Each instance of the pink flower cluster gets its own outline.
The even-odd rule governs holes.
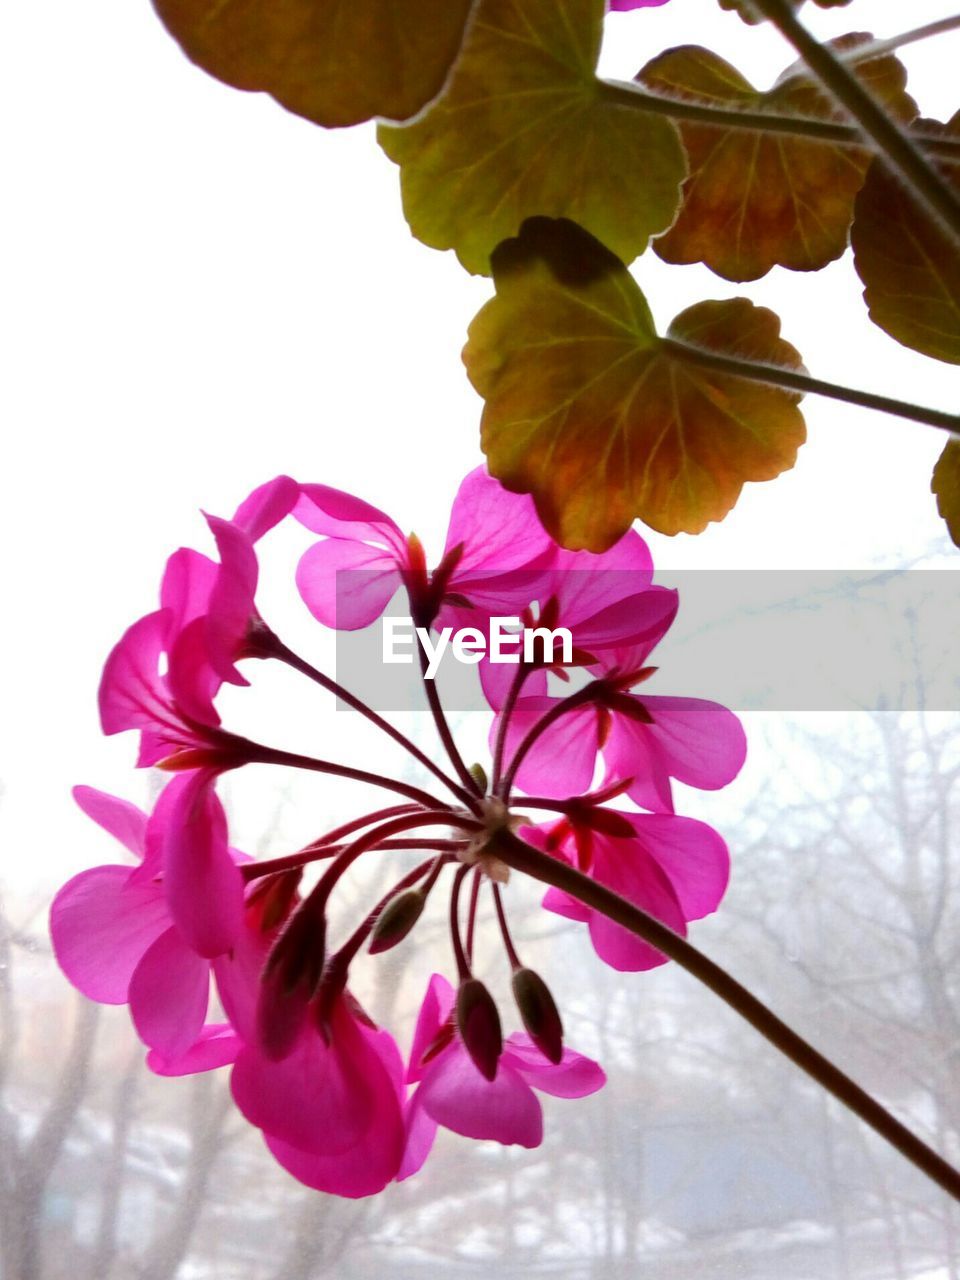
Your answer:
[[[132,624],[106,660],[99,696],[104,733],[139,732],[138,766],[157,766],[171,775],[149,816],[125,800],[78,786],[76,801],[134,860],[84,870],[61,889],[51,908],[51,930],[57,959],[70,981],[92,1000],[128,1006],[152,1071],[173,1076],[231,1065],[232,1097],[282,1166],[310,1187],[346,1196],[367,1196],[421,1168],[440,1125],[465,1136],[533,1147],[542,1141],[541,1093],[568,1098],[589,1095],[605,1083],[601,1066],[564,1045],[561,1017],[545,982],[518,957],[507,919],[509,850],[518,841],[608,887],[679,933],[717,907],[728,881],[727,847],[710,826],[674,813],[673,780],[709,790],[729,783],[744,762],[745,741],[737,718],[713,702],[647,694],[648,658],[676,616],[677,594],[654,584],[649,549],[634,531],[603,556],[559,549],[542,529],[529,498],[510,494],[479,469],[465,479],[454,501],[444,553],[431,571],[421,544],[381,511],[336,489],[279,478],[254,491],[230,520],[208,517],[217,558],[181,547],[166,563],[158,610]],[[418,626],[484,625],[505,611],[535,625],[564,626],[574,639],[569,663],[547,654],[508,668],[481,661],[480,680],[492,710],[490,773],[462,760],[431,680],[423,686],[450,764],[441,766],[380,715],[282,643],[257,610],[258,540],[288,518],[320,537],[302,555],[295,579],[306,607],[324,627],[365,628],[402,589]],[[425,770],[425,787],[252,741],[223,727],[215,703],[222,684],[248,685],[238,662],[279,660],[343,698],[413,754]],[[257,861],[232,848],[217,779],[252,763],[280,765],[383,786],[402,801],[358,818],[281,857]],[[406,1059],[390,1032],[375,1025],[350,990],[350,973],[364,947],[372,958],[411,935],[437,885],[448,879],[454,983],[432,974]],[[429,857],[385,887],[349,936],[331,945],[327,907],[340,878],[356,860],[371,850],[426,851]],[[544,908],[585,925],[598,956],[619,971],[640,971],[664,962],[662,953],[572,895],[551,888]],[[492,895],[521,1029],[504,1037],[496,1002],[474,971],[474,924],[481,891]],[[539,825],[517,815],[517,806],[554,815]],[[342,574],[350,572],[351,591],[337,593]]]

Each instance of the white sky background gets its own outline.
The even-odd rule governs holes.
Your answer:
[[[377,149],[372,126],[324,133],[259,96],[231,91],[189,64],[143,0],[4,0],[0,9],[0,94],[3,98],[2,302],[3,580],[0,875],[24,886],[113,855],[69,802],[68,788],[79,780],[144,799],[144,783],[133,775],[134,735],[105,741],[99,734],[95,696],[102,661],[124,627],[154,606],[164,558],[179,544],[210,548],[198,507],[226,516],[252,487],[279,472],[356,491],[439,548],[456,483],[479,461],[479,405],[458,358],[468,322],[492,290],[488,280],[467,277],[453,256],[428,250],[411,238],[401,213],[397,170]],[[729,520],[696,539],[648,535],[658,564],[678,568],[854,567],[895,563],[933,551],[953,557],[929,492],[930,472],[943,441],[936,431],[825,401],[806,402],[809,441],[795,470],[771,484],[750,486]],[[956,410],[958,371],[904,350],[868,322],[849,258],[810,277],[775,270],[761,282],[737,287],[698,267],[667,267],[649,253],[634,268],[661,326],[693,301],[745,294],[783,314],[784,332],[816,375]],[[774,32],[747,28],[711,0],[675,0],[665,8],[609,17],[602,70],[625,79],[668,45],[696,40],[729,57],[762,87],[793,59]],[[902,51],[921,110],[944,118],[957,108],[960,34]],[[819,34],[866,28],[884,36],[952,12],[952,3],[857,0],[845,11],[803,10]],[[275,540],[263,612],[309,646],[317,637],[291,583],[295,556],[309,541],[295,532]],[[295,686],[257,671],[258,686],[285,691]],[[337,734],[354,740],[338,715]]]

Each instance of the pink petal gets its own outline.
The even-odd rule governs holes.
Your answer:
[[[420,1171],[434,1146],[438,1125],[424,1110],[420,1101],[420,1091],[416,1090],[406,1106],[404,1116],[406,1135],[405,1145],[400,1167],[396,1175],[397,1181],[403,1181]]]
[[[666,763],[656,748],[656,743],[646,731],[650,727],[616,714],[612,719],[609,734],[603,749],[603,757],[606,768],[603,785],[633,779],[627,793],[637,805],[652,811],[672,814],[674,810],[670,777]]]
[[[250,1045],[258,1043],[256,1013],[261,984],[261,976],[273,935],[266,935],[245,925],[230,951],[214,959],[213,965],[218,991],[225,1013],[243,1040]]]
[[[167,682],[179,712],[200,724],[215,727],[220,725],[220,718],[213,701],[223,681],[211,665],[207,640],[207,617],[199,617],[192,620],[175,638],[170,648]]]
[[[587,923],[590,918],[590,909],[578,900],[557,888],[551,888],[544,894],[542,905],[545,909],[571,920],[582,923]]]
[[[211,665],[222,680],[242,686],[249,683],[237,670],[235,664],[238,652],[255,611],[254,601],[258,578],[258,562],[251,540],[240,528],[230,522],[208,515],[207,521],[214,535],[220,557],[220,564],[210,600],[206,623],[206,639]]]
[[[213,957],[229,950],[240,933],[243,913],[243,882],[228,849],[226,815],[213,787],[217,775],[207,769],[174,777],[167,789],[175,794],[169,813],[165,844],[164,882],[171,915],[189,944],[202,956]]]
[[[727,887],[729,876],[729,856],[727,846],[719,833],[705,823],[688,818],[656,814],[624,814],[635,828],[639,841],[665,872],[679,901],[683,914],[687,920],[699,919],[716,910]]]
[[[527,566],[555,549],[555,545],[539,521],[532,498],[527,494],[513,494],[488,475],[484,467],[478,467],[462,480],[452,507],[444,554],[462,543],[463,551],[450,584],[452,591],[463,590],[466,583],[474,578],[479,586],[486,577]]]
[[[658,7],[668,2],[668,0],[608,0],[608,8],[612,11],[630,11],[638,8],[651,7]]]
[[[455,997],[454,989],[446,977],[434,973],[430,978],[425,996],[420,1008],[412,1042],[406,1079],[408,1083],[414,1083],[422,1078],[421,1058],[434,1042],[441,1028],[447,1020],[453,1008]]]
[[[650,809],[672,811],[667,775],[691,786],[707,790],[719,789],[735,779],[746,757],[746,738],[740,722],[731,711],[717,703],[699,699],[655,696],[640,699],[653,717],[652,725],[638,724],[616,714],[605,756],[610,776],[625,777],[635,774],[638,782],[627,793],[639,804]],[[644,765],[653,782],[653,786],[643,777]]]
[[[107,658],[99,690],[99,704],[103,732],[109,735],[133,728],[156,731],[160,735],[167,733],[178,739],[184,735],[184,728],[173,706],[159,674],[159,664],[169,620],[165,611],[158,611],[139,620],[129,628]]]
[[[517,668],[508,664],[493,663],[485,656],[478,665],[478,670],[482,689],[489,706],[495,711],[500,711],[512,685]],[[522,687],[524,697],[546,697],[548,687],[547,672],[541,668],[530,673],[525,680]],[[495,740],[495,725],[491,739],[491,751]]]
[[[70,982],[88,998],[104,1003],[119,1004],[126,1002],[131,978],[143,955],[170,923],[162,888],[153,882],[132,882],[130,866],[98,866],[80,873],[60,889],[51,906],[50,926],[54,952],[58,963]]]
[[[541,1107],[532,1089],[509,1063],[501,1062],[495,1080],[487,1081],[458,1041],[428,1065],[419,1088],[423,1110],[436,1122],[466,1137],[485,1139],[532,1148],[541,1144],[543,1131]]]
[[[301,496],[294,509],[295,518],[314,532],[343,539],[378,543],[388,548],[403,560],[406,553],[406,541],[400,529],[388,515],[362,500],[346,493],[323,485],[308,484],[301,486]]]
[[[342,630],[354,630],[367,626],[380,616],[402,584],[395,555],[363,543],[330,538],[308,549],[300,560],[296,575],[297,587],[312,615],[325,625]]]
[[[586,619],[575,628],[575,642],[587,651],[600,650],[601,665],[611,670],[610,658],[605,651],[615,647],[620,650],[629,647],[633,669],[641,666],[649,653],[662,638],[675,620],[679,598],[677,591],[659,587],[651,587],[641,593],[631,596],[625,596]]]
[[[165,1057],[175,1059],[189,1050],[200,1034],[204,1024],[209,1000],[210,965],[187,945],[175,926],[161,934],[143,956],[132,976],[129,992],[131,1018],[141,1039]]]
[[[169,613],[166,648],[175,636],[194,619],[206,614],[217,571],[216,563],[193,549],[181,548],[168,558],[161,588],[161,607]]]
[[[567,625],[580,622],[599,613],[627,597],[634,596],[650,587],[653,579],[653,561],[647,545],[636,531],[630,530],[607,552],[600,554],[567,551],[558,548],[552,561],[550,594],[557,598],[562,619],[570,621]]]
[[[605,1072],[596,1062],[568,1048],[564,1048],[560,1064],[550,1063],[525,1033],[513,1033],[506,1042],[504,1057],[531,1086],[541,1092],[563,1098],[577,1098],[587,1096],[599,1090],[606,1082]]]
[[[216,1069],[234,1063],[242,1043],[229,1023],[207,1024],[195,1042],[183,1053],[175,1057],[166,1055],[155,1049],[150,1049],[146,1059],[148,1068],[156,1074],[163,1076],[182,1076]]]
[[[139,860],[144,856],[146,841],[147,817],[143,811],[129,802],[88,786],[79,785],[73,788],[72,796],[83,812],[118,841]]]
[[[686,923],[678,900],[667,877],[657,862],[633,841],[598,837],[596,841],[592,878],[626,898],[682,936],[686,935]],[[613,968],[622,972],[635,972],[656,967],[666,962],[666,956],[640,938],[596,911],[591,911],[589,926],[591,940],[598,956]]]
[[[397,1176],[404,1153],[405,1134],[401,1109],[397,1097],[390,1099],[385,1095],[371,1121],[370,1127],[361,1140],[344,1152],[334,1155],[305,1152],[270,1135],[266,1135],[267,1146],[281,1165],[302,1183],[316,1190],[349,1198],[360,1198],[376,1194]]]
[[[542,906],[553,913],[580,923],[587,923],[590,918],[590,909],[577,899],[552,886],[545,893],[542,900]],[[543,826],[524,826],[519,829],[518,836],[527,843],[538,849],[572,865],[575,860],[571,851],[572,841],[568,838],[559,849],[548,847],[548,828]]]
[[[273,1138],[298,1150],[322,1156],[340,1156],[362,1141],[390,1096],[400,1112],[395,1084],[379,1055],[340,1001],[334,1011],[331,1044],[327,1045],[314,1025],[305,1027],[293,1052],[280,1061],[271,1061],[254,1045],[245,1046],[238,1057],[231,1080],[234,1099],[246,1118]]]
[[[599,746],[596,708],[582,705],[565,713],[546,729],[526,756],[517,773],[517,783],[524,792],[555,798],[580,794],[590,789],[594,774]],[[518,700],[508,727],[505,755],[508,764],[526,736],[544,714],[557,704],[557,698],[537,696]]]
[[[290,513],[298,501],[300,490],[299,485],[290,477],[281,475],[255,489],[239,506],[231,522],[245,533],[252,543],[256,542]]]

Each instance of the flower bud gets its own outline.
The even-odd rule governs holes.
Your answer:
[[[263,877],[254,883],[246,897],[246,910],[248,923],[259,932],[266,934],[274,931],[289,915],[293,906],[302,876],[302,868],[296,868],[275,875]]]
[[[409,889],[393,897],[380,914],[372,931],[369,954],[378,954],[391,948],[403,940],[413,928],[422,914],[426,901],[424,893],[419,889]]]
[[[535,971],[523,967],[515,970],[512,979],[512,990],[524,1026],[534,1043],[552,1064],[560,1064],[563,1052],[563,1031],[562,1022],[552,995],[544,982]]]
[[[482,794],[486,795],[489,786],[487,774],[483,767],[480,763],[474,763],[469,766],[469,772],[471,776],[477,784]]]
[[[255,1015],[257,1037],[264,1054],[269,1060],[278,1062],[286,1058],[292,1051],[306,1017],[308,1002],[306,993],[298,987],[292,990],[286,989],[281,971],[275,970],[262,978],[257,996]]]
[[[474,978],[467,978],[460,984],[456,1001],[456,1026],[467,1052],[483,1076],[491,1082],[496,1078],[499,1059],[503,1045],[501,1025],[496,1005],[484,984]]]

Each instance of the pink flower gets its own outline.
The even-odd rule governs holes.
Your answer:
[[[709,825],[692,819],[660,814],[640,814],[583,807],[580,817],[545,826],[521,828],[521,836],[529,843],[577,867],[670,927],[675,933],[686,936],[686,922],[702,918],[717,909],[729,879],[729,854],[724,840]],[[601,959],[618,971],[642,971],[665,963],[667,957],[641,939],[560,890],[548,889],[542,903],[548,910],[588,925],[594,949]]]
[[[219,730],[220,720],[212,702],[222,682],[248,684],[234,666],[243,654],[250,628],[257,618],[254,600],[259,572],[253,543],[292,509],[299,491],[294,481],[282,476],[255,490],[239,507],[232,522],[207,517],[221,556],[219,565],[192,549],[181,548],[169,558],[161,587],[161,609],[139,620],[125,633],[106,661],[100,688],[101,723],[107,735],[130,729],[141,730],[140,766],[154,765],[172,754],[191,750],[220,753],[228,763],[233,742]],[[161,659],[166,658],[167,674],[160,676]]]
[[[442,975],[433,974],[417,1022],[407,1074],[407,1082],[418,1086],[407,1107],[407,1143],[399,1176],[401,1180],[417,1172],[429,1154],[439,1124],[469,1138],[490,1140],[532,1148],[540,1145],[543,1135],[542,1108],[534,1090],[559,1097],[572,1098],[587,1096],[604,1086],[605,1074],[597,1063],[565,1047],[560,1063],[550,1063],[525,1033],[515,1033],[506,1039],[494,1081],[485,1079],[454,1031],[449,1017],[454,1003],[454,989]]]
[[[540,1092],[574,1099],[601,1088],[605,1074],[595,1062],[564,1047],[561,1015],[545,983],[517,952],[501,887],[512,867],[601,902],[587,877],[612,889],[677,932],[717,907],[727,882],[727,850],[719,836],[703,823],[673,816],[672,778],[706,788],[724,785],[743,763],[744,738],[736,717],[714,703],[634,692],[655,671],[645,661],[675,617],[677,593],[655,586],[649,549],[632,530],[603,556],[563,551],[544,533],[529,498],[509,494],[480,469],[466,477],[453,504],[443,557],[431,572],[420,544],[383,513],[345,493],[280,477],[255,490],[229,520],[208,516],[218,559],[181,547],[166,563],[159,609],[133,624],[108,656],[99,692],[104,732],[139,731],[141,766],[158,765],[173,774],[148,818],[131,804],[85,787],[75,791],[80,807],[132,853],[136,864],[97,866],[66,883],[51,907],[51,931],[58,960],[71,982],[94,1000],[128,1004],[155,1073],[173,1076],[233,1064],[232,1096],[282,1166],[307,1186],[348,1197],[368,1196],[420,1169],[441,1125],[468,1137],[535,1148],[544,1134]],[[257,612],[257,540],[292,512],[322,538],[299,562],[299,590],[317,618],[349,630],[372,622],[399,588],[406,588],[417,627],[473,626],[482,633],[493,617],[571,637],[568,653],[531,652],[501,673],[493,663],[480,667],[488,698],[498,712],[491,779],[462,759],[434,685],[425,685],[448,766],[438,762],[348,690],[287,647]],[[300,754],[245,739],[222,727],[215,701],[224,682],[246,685],[239,662],[272,657],[351,704],[433,775],[442,796],[336,758]],[[391,805],[356,815],[302,847],[255,864],[229,845],[227,816],[215,787],[220,774],[255,761],[374,784],[395,794]],[[459,987],[434,974],[421,1009],[407,1071],[391,1035],[373,1024],[349,992],[353,965],[378,964],[380,951],[405,942],[444,879],[449,885],[448,919]],[[488,880],[523,1032],[503,1038],[500,1009],[472,967],[480,897]],[[546,908],[586,925],[599,956],[620,971],[650,968],[665,960],[658,950],[567,893],[549,891]],[[333,952],[326,945],[341,926],[340,880],[368,852],[389,877]],[[514,810],[513,778],[554,798],[526,802],[564,815],[560,822],[534,828]],[[427,851],[425,860],[397,876],[392,852]],[[604,806],[624,791],[653,813],[620,812]],[[212,974],[227,1020],[206,1023]],[[551,696],[554,680],[590,677],[564,700]],[[587,795],[601,754],[608,774],[604,790]],[[666,945],[664,936],[637,919],[639,931]]]
[[[411,595],[412,606],[432,623],[443,604],[453,599],[476,607],[496,609],[512,601],[523,573],[543,563],[554,545],[538,521],[530,496],[511,494],[479,468],[465,477],[453,503],[443,557],[433,575],[429,574],[421,545],[415,537],[406,537],[391,517],[357,498],[326,486],[305,484],[294,514],[307,528],[325,536],[304,554],[297,569],[297,586],[310,611],[323,624],[346,631],[365,627],[379,617],[402,585]],[[337,574],[351,573],[347,588],[337,592]]]
[[[95,1001],[112,1004],[129,1003],[136,1030],[153,1052],[147,1061],[165,1074],[179,1074],[231,1061],[238,1044],[220,1028],[205,1028],[210,982],[210,961],[192,947],[176,922],[164,873],[167,827],[171,814],[182,801],[185,779],[175,779],[162,795],[151,819],[130,803],[88,787],[77,787],[73,794],[84,812],[123,844],[138,861],[138,865],[104,865],[79,873],[60,890],[51,907],[51,934],[58,963],[76,988]],[[218,911],[204,898],[201,912]]]
[[[233,1096],[242,1114],[262,1132],[275,1159],[302,1182],[319,1190],[353,1198],[375,1194],[396,1177],[404,1150],[402,1061],[392,1036],[369,1023],[347,992],[337,996],[329,1015],[329,1042],[312,1019],[304,1024],[292,1052],[278,1062],[266,1056],[255,1040],[244,1045],[237,1058],[231,1081]]]
[[[600,651],[601,662],[591,668],[598,676],[591,699],[565,712],[542,733],[517,770],[517,783],[526,792],[558,797],[582,794],[592,786],[598,754],[602,752],[606,770],[602,785],[626,784],[627,795],[638,805],[654,812],[674,812],[671,778],[706,791],[726,786],[740,772],[746,756],[746,738],[738,718],[723,705],[704,699],[630,693],[631,686],[646,680],[652,671],[640,665],[649,654],[649,645]],[[508,761],[531,729],[558,704],[558,698],[543,695],[520,698],[508,725],[505,755]]]
[[[565,665],[582,667],[595,659],[595,655],[610,647],[647,643],[651,648],[669,627],[677,610],[676,592],[652,586],[653,568],[648,546],[635,531],[630,531],[604,554],[565,551],[554,544],[548,563],[516,584],[513,607],[524,627],[551,630],[561,627],[571,632],[572,662],[565,664],[555,650],[554,661],[546,664],[538,652],[536,669],[528,672],[522,685],[526,696],[547,693],[547,669],[564,676]],[[518,669],[516,664],[493,664],[486,658],[478,665],[483,689],[491,708],[500,710]],[[455,625],[479,625],[483,630],[488,617],[477,617],[477,611],[459,610]]]

